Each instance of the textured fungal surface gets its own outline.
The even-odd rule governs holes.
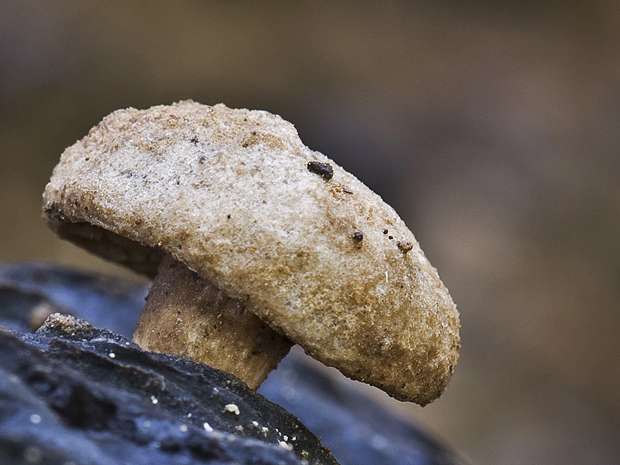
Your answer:
[[[304,146],[292,124],[263,111],[234,110],[221,105],[211,107],[189,101],[143,110],[128,109],[111,113],[83,139],[65,151],[44,193],[45,218],[58,234],[94,252],[152,276],[163,254],[168,254],[223,290],[228,296],[246,301],[248,309],[324,363],[335,367],[349,377],[378,386],[396,398],[425,404],[437,398],[445,388],[456,364],[460,344],[458,312],[448,292],[403,221],[381,198],[327,157]]]
[[[209,283],[179,263],[167,257],[161,263],[157,277],[149,292],[146,304],[136,324],[133,341],[145,350],[186,356],[234,375],[245,382],[252,389],[256,389],[289,351],[293,342],[272,329],[255,315],[247,311],[242,302],[231,299]]]

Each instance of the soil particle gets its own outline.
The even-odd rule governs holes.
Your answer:
[[[316,161],[312,161],[307,163],[307,170],[322,177],[328,182],[333,176],[333,168],[329,163],[325,163]]]

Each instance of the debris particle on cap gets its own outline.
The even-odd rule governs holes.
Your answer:
[[[353,238],[354,242],[359,243],[361,243],[364,237],[363,233],[358,231],[357,231],[353,233]]]
[[[326,180],[330,180],[333,176],[333,169],[330,164],[316,161],[312,161],[307,163],[307,168],[309,171],[322,177]]]
[[[204,422],[203,424],[204,430],[208,432],[212,432],[214,431],[212,427],[206,422]]]
[[[405,254],[409,252],[413,248],[413,244],[411,242],[405,241],[398,241],[397,244],[398,248]]]

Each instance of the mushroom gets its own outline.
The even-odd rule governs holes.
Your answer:
[[[235,375],[256,389],[294,343],[300,344],[309,355],[355,379],[378,387],[397,399],[427,404],[442,394],[452,374],[460,346],[458,312],[447,290],[404,222],[379,196],[324,155],[303,145],[293,125],[268,112],[201,105],[190,100],[167,106],[157,106],[146,110],[126,109],[110,114],[83,139],[65,150],[44,192],[44,219],[58,235],[101,256],[127,266],[154,279],[143,314],[138,321],[134,341],[147,350],[185,355]]]

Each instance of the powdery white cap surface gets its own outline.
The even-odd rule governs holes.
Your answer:
[[[267,112],[203,105],[189,101],[142,110],[119,110],[108,116],[85,137],[64,152],[43,195],[46,221],[59,235],[109,259],[117,261],[152,276],[164,252],[221,288],[231,297],[243,300],[259,317],[305,349],[312,356],[350,377],[379,387],[396,398],[426,404],[439,396],[446,386],[456,363],[460,345],[458,312],[448,292],[411,233],[395,211],[357,179],[323,155],[304,146],[293,125]]]

